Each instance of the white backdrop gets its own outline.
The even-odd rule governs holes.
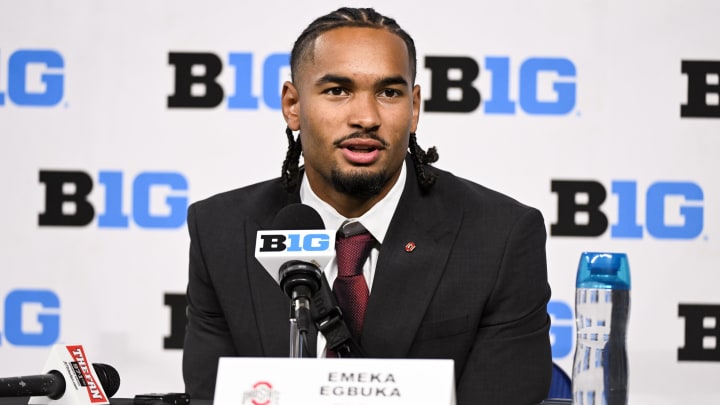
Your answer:
[[[555,360],[569,372],[572,364],[573,321],[566,312],[573,307],[575,270],[582,250],[627,252],[634,283],[628,341],[631,404],[717,403],[720,398],[720,317],[718,229],[720,122],[720,49],[716,41],[720,4],[714,1],[456,1],[430,2],[396,1],[385,5],[331,1],[322,6],[272,0],[257,3],[229,1],[29,1],[5,0],[0,5],[0,174],[3,184],[0,256],[0,377],[38,373],[53,342],[83,343],[92,361],[113,364],[124,379],[118,396],[127,397],[143,392],[182,391],[181,349],[165,347],[164,338],[171,335],[171,310],[164,295],[185,292],[188,239],[183,217],[187,204],[216,193],[279,175],[286,145],[282,115],[262,100],[275,94],[262,83],[288,79],[288,68],[264,78],[262,63],[272,55],[288,53],[296,36],[312,19],[343,5],[372,6],[396,19],[415,39],[418,50],[418,78],[425,100],[442,98],[430,92],[432,82],[442,76],[462,81],[462,70],[428,69],[426,58],[469,58],[480,67],[480,76],[467,85],[479,90],[483,102],[471,111],[437,112],[425,105],[417,137],[422,147],[437,145],[440,155],[438,166],[510,195],[543,211],[550,236],[548,241]],[[168,62],[170,53],[213,53],[223,62],[218,81],[226,97],[212,108],[170,108],[167,97],[175,93],[176,67]],[[610,222],[605,231],[592,214],[565,212],[575,222],[559,224],[565,231],[550,232],[559,219],[559,194],[551,189],[553,181],[597,183],[608,193],[599,210]],[[252,83],[251,94],[260,100],[255,108],[234,108],[229,101],[245,79]],[[56,190],[40,174],[91,179],[92,192],[69,183]],[[686,335],[688,319],[678,315],[684,305],[703,311],[701,331]],[[72,218],[83,225],[41,225],[40,215],[54,209],[59,218]],[[592,223],[602,228],[592,236],[561,236],[568,228],[587,230]],[[232,55],[251,54],[252,71],[243,70]],[[515,106],[513,113],[497,114],[491,110],[504,99]],[[449,89],[449,100],[467,100],[472,90]],[[100,216],[127,218],[127,226],[106,226]],[[679,359],[678,348],[695,346],[695,359]],[[680,116],[683,104],[689,104],[706,117]],[[80,203],[64,202],[60,193],[85,195]],[[91,207],[95,214],[83,222],[74,215]],[[592,196],[580,192],[572,201],[584,205]],[[195,85],[192,96],[203,98],[203,86]],[[683,75],[683,61],[698,69]],[[202,77],[206,70],[196,66],[191,74]],[[627,238],[627,228],[641,233]]]

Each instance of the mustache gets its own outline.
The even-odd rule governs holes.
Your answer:
[[[347,140],[356,139],[371,139],[376,141],[380,143],[383,147],[387,147],[388,143],[383,139],[375,132],[355,132],[345,136],[333,142],[333,145],[337,147]]]

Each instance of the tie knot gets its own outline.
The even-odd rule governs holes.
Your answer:
[[[339,232],[336,241],[336,253],[339,277],[348,277],[361,275],[363,264],[367,258],[374,244],[375,240],[373,236],[358,222],[352,222],[343,226]]]

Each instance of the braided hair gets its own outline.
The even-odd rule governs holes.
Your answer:
[[[413,39],[399,25],[394,19],[382,15],[371,8],[350,8],[344,7],[314,20],[300,35],[295,42],[290,57],[291,78],[294,82],[299,67],[304,63],[313,61],[315,40],[322,34],[333,29],[344,27],[362,27],[384,29],[398,36],[405,42],[409,58],[412,84],[416,78],[416,51]],[[431,171],[427,170],[428,165],[437,161],[439,157],[436,148],[432,147],[426,152],[417,143],[415,133],[411,133],[408,146],[422,191],[428,191],[435,182],[437,175]],[[295,138],[291,129],[287,128],[288,149],[282,167],[282,178],[285,188],[290,191],[295,190],[299,184],[299,160],[302,153],[302,147],[300,137]]]

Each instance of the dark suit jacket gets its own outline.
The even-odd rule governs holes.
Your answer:
[[[540,212],[503,195],[435,168],[440,177],[428,194],[421,191],[410,163],[406,185],[380,251],[360,344],[371,358],[445,358],[454,360],[458,404],[535,404],[545,398],[550,383],[551,359],[549,339],[549,318],[545,309],[550,296],[545,253],[546,232]],[[254,258],[256,231],[270,227],[277,212],[287,204],[299,202],[299,194],[286,192],[280,180],[275,179],[217,195],[189,207],[188,224],[191,238],[188,292],[188,322],[184,349],[183,368],[186,390],[196,398],[211,398],[214,393],[217,361],[220,356],[289,357],[289,300],[277,284]],[[409,254],[404,247],[411,240],[418,247]]]

